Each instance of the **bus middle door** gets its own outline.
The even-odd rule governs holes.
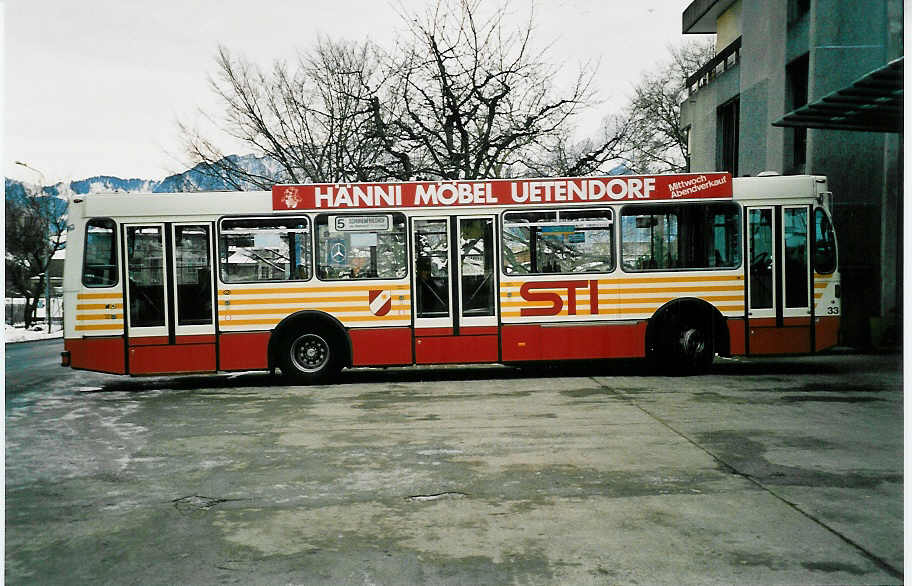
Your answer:
[[[809,205],[777,205],[747,208],[747,247],[748,327],[747,346],[749,354],[793,354],[813,352],[813,338],[811,296],[812,287],[808,241],[809,231]]]
[[[216,370],[216,353],[213,302],[212,245],[212,225],[207,223],[124,224],[125,267],[127,278],[126,295],[127,369],[129,374],[212,372]]]
[[[414,363],[421,364],[498,362],[499,358],[499,332],[495,293],[497,289],[497,273],[495,266],[494,216],[444,216],[411,218],[413,271],[412,281],[414,306]]]

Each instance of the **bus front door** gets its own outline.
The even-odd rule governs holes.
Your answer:
[[[127,279],[125,291],[128,373],[136,374],[211,372],[216,370],[216,352],[213,304],[212,241],[212,225],[207,223],[124,224],[125,267]]]
[[[747,271],[748,323],[746,344],[748,354],[782,354],[805,353],[813,351],[814,338],[811,293],[813,288],[808,241],[810,206],[777,205],[777,206],[747,207]]]
[[[495,268],[495,215],[479,216],[456,216],[416,217],[411,219],[414,346],[415,363],[420,364],[495,362],[499,360],[499,333],[496,301],[497,275]]]

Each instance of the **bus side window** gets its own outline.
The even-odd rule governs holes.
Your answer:
[[[814,270],[820,274],[829,274],[835,271],[837,262],[836,253],[835,232],[827,214],[822,208],[815,209],[815,223]]]
[[[309,220],[305,217],[227,218],[221,221],[219,233],[219,247],[221,280],[226,283],[272,281],[309,280],[311,275],[311,236]]]
[[[322,214],[316,217],[316,243],[317,275],[322,280],[401,279],[407,275],[405,215],[401,213],[383,213],[385,214],[336,215]]]
[[[108,218],[91,218],[86,224],[84,258],[82,282],[85,287],[110,287],[118,284],[117,250],[116,243],[116,226],[114,221]]]

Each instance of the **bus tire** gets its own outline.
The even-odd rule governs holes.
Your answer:
[[[335,376],[341,369],[341,355],[340,346],[333,337],[326,332],[316,329],[301,329],[289,332],[284,338],[279,347],[278,363],[284,375],[297,383],[310,384],[326,382]]]
[[[651,367],[665,374],[681,376],[703,374],[708,371],[713,361],[716,348],[713,320],[710,314],[699,310],[699,306],[690,306],[691,312],[681,311],[685,306],[677,306],[674,311],[665,312],[654,325],[652,341],[647,350]]]
[[[672,362],[675,366],[675,374],[687,375],[704,374],[709,370],[714,358],[714,340],[711,329],[707,329],[698,325],[684,323],[678,325],[673,339],[675,344]]]

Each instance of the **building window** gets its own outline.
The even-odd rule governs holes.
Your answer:
[[[717,166],[719,171],[728,171],[734,176],[738,176],[739,128],[739,112],[740,102],[739,98],[734,98],[717,109],[719,144]]]
[[[799,20],[810,11],[811,0],[789,0],[788,5],[788,23],[791,24]]]
[[[807,104],[808,94],[809,59],[807,53],[788,64],[786,70],[787,87],[786,102],[786,111],[793,111]],[[806,163],[807,143],[807,128],[801,127],[796,127],[791,130],[792,134],[792,166],[798,171],[803,171],[803,167]]]

